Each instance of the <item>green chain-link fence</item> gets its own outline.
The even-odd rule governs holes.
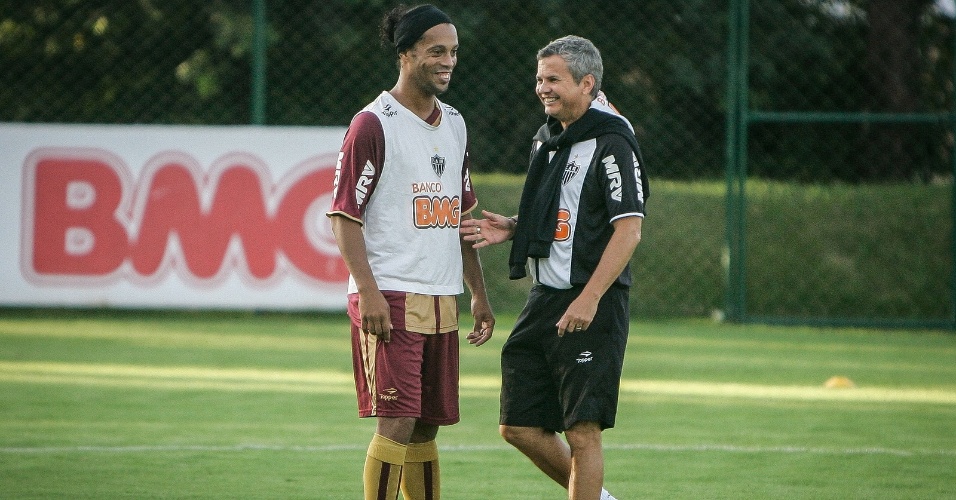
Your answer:
[[[650,214],[635,268],[641,285],[634,303],[639,315],[702,316],[723,312],[733,319],[786,318],[808,321],[848,318],[904,320],[926,325],[953,324],[952,175],[952,34],[951,1],[913,0],[644,1],[490,0],[486,2],[435,2],[455,19],[462,48],[450,92],[441,98],[461,110],[468,123],[475,172],[521,173],[526,166],[530,138],[543,116],[534,93],[535,51],[553,38],[572,33],[591,38],[602,51],[606,68],[604,88],[612,102],[635,123],[653,181]],[[378,45],[378,20],[396,2],[380,0],[213,0],[205,3],[186,0],[0,0],[0,121],[29,122],[195,124],[346,125],[355,112],[393,84],[397,75],[394,52]],[[902,113],[903,124],[839,119],[859,112]],[[901,34],[889,43],[905,47],[901,64],[876,37]],[[875,31],[882,14],[889,14],[908,29]],[[914,114],[946,113],[934,121],[911,120]],[[790,113],[832,113],[812,121]],[[733,44],[745,40],[743,52]]]
[[[731,0],[729,100],[734,111],[728,115],[728,239],[730,250],[726,310],[734,319],[816,323],[953,326],[953,132],[952,67],[953,20],[941,13],[952,4],[927,0],[871,0],[867,2],[803,2],[799,5]]]

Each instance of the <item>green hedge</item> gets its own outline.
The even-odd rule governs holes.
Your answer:
[[[846,185],[810,186],[786,183],[750,182],[747,189],[747,235],[746,266],[748,315],[808,318],[844,318],[944,320],[952,316],[950,281],[952,275],[950,185]],[[725,244],[725,190],[722,182],[653,181],[641,243],[631,263],[636,284],[630,296],[635,317],[703,317],[721,313],[725,299],[725,281],[722,260]],[[524,305],[529,280],[507,280],[508,245],[500,245],[480,251],[493,307],[500,312],[516,312]],[[523,177],[495,174],[474,176],[480,208],[508,215],[516,213]]]

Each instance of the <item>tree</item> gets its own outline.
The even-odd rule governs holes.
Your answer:
[[[920,91],[921,75],[926,69],[925,51],[920,45],[920,36],[924,19],[928,9],[933,6],[935,0],[869,0],[866,9],[869,26],[866,61],[869,72],[868,86],[871,110],[895,113],[911,113],[919,111],[921,107]],[[867,132],[868,151],[867,160],[859,174],[864,178],[903,179],[912,177],[921,170],[913,153],[913,147],[919,143],[913,127],[885,126],[873,126]]]

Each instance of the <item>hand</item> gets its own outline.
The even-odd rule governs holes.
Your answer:
[[[492,338],[495,323],[495,319],[493,315],[489,304],[487,300],[480,300],[472,298],[472,312],[475,319],[475,324],[472,331],[466,337],[469,343],[476,346],[480,346]]]
[[[358,306],[361,319],[361,327],[364,332],[368,334],[377,336],[383,342],[390,342],[390,333],[392,326],[390,319],[390,308],[388,303],[381,291],[375,290],[374,292],[360,293]]]
[[[458,231],[464,241],[473,242],[473,248],[480,248],[508,241],[513,235],[516,224],[512,219],[498,214],[482,210],[482,214],[486,219],[466,219],[462,221]]]
[[[556,325],[558,330],[558,336],[561,337],[566,333],[580,333],[587,330],[592,322],[597,310],[599,300],[589,299],[582,294],[573,301]]]

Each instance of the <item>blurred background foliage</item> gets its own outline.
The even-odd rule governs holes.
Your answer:
[[[543,117],[533,92],[536,50],[560,35],[575,34],[591,38],[604,53],[606,73],[603,86],[613,103],[639,126],[637,133],[654,176],[675,179],[720,178],[723,174],[728,13],[727,1],[691,0],[490,0],[482,2],[436,2],[455,19],[462,48],[450,92],[442,98],[462,111],[469,123],[475,169],[479,172],[523,172],[530,137]],[[0,120],[13,122],[251,124],[254,0],[0,0]],[[928,0],[776,0],[751,2],[750,101],[754,110],[912,112],[946,111],[952,108],[952,21],[947,2]],[[398,2],[379,0],[287,0],[265,2],[265,125],[346,125],[356,111],[392,85],[397,75],[394,52],[378,43],[378,20]],[[766,124],[750,128],[755,153],[750,173],[760,177],[806,181],[848,181],[929,180],[948,173],[952,138],[947,126],[848,125],[831,129]]]

